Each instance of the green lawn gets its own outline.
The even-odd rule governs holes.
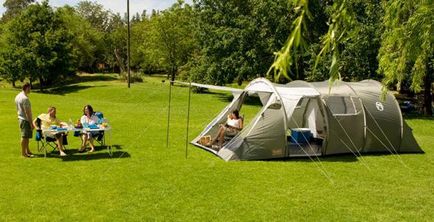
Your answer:
[[[185,159],[185,142],[188,88],[182,87],[173,87],[173,98],[170,146],[166,148],[166,129],[168,85],[155,77],[147,77],[144,83],[133,84],[130,90],[126,88],[126,84],[109,78],[99,78],[94,82],[90,76],[86,81],[61,88],[45,94],[34,92],[30,95],[34,115],[45,112],[49,105],[57,106],[58,117],[63,120],[79,119],[83,105],[90,104],[97,110],[103,111],[113,128],[111,142],[116,148],[112,159],[103,148],[92,154],[76,154],[80,139],[70,136],[69,152],[74,154],[63,159],[54,154],[46,158],[23,159],[20,155],[18,123],[13,99],[19,91],[2,84],[0,90],[0,221],[30,220],[43,221],[71,220],[76,221],[87,220],[104,221],[113,220],[228,221],[239,220],[318,221],[429,221],[434,219],[434,119],[415,118],[407,120],[426,154],[343,156],[323,157],[320,163],[305,159],[291,159],[283,161],[250,161],[226,162],[207,152],[192,146],[188,146],[188,157]],[[190,139],[195,137],[202,129],[226,104],[230,98],[226,94],[192,94]],[[31,140],[31,150],[36,153],[36,142]]]

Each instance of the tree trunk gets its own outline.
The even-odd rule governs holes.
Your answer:
[[[298,58],[296,66],[297,70],[297,78],[300,80],[305,80],[305,76],[304,63],[304,59],[302,55],[299,55],[299,58]]]
[[[122,59],[121,56],[120,56],[118,51],[120,50],[116,49],[114,51],[115,57],[120,69],[120,72],[123,73],[125,72],[125,67]]]
[[[43,81],[42,77],[39,77],[39,79],[40,91],[43,92]]]
[[[429,116],[432,116],[432,95],[431,90],[432,92],[433,72],[433,67],[428,62],[427,65],[427,72],[425,77],[424,94],[424,113]]]
[[[12,80],[12,85],[14,89],[16,87],[15,80]]]
[[[173,86],[173,82],[175,81],[176,70],[177,70],[176,66],[173,65],[170,72],[172,73],[170,73],[171,77],[171,83]]]

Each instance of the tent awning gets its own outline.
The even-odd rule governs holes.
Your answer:
[[[285,97],[294,97],[313,96],[319,96],[320,94],[316,89],[309,87],[287,87],[275,86],[276,89],[280,96]]]
[[[173,83],[190,86],[190,85],[193,86],[197,87],[210,89],[224,91],[228,91],[232,92],[232,94],[236,95],[240,94],[245,90],[240,89],[223,86],[219,86],[203,84],[191,82],[192,83],[187,82],[177,81],[172,81]]]

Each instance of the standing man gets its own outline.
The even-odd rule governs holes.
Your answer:
[[[19,121],[19,125],[21,132],[21,139],[22,157],[33,157],[33,155],[29,149],[29,139],[32,138],[32,132],[34,128],[32,124],[32,115],[31,104],[28,95],[31,89],[29,82],[23,85],[22,90],[15,98],[16,107]]]

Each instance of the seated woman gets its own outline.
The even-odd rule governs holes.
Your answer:
[[[95,125],[98,123],[99,118],[96,116],[94,111],[91,105],[85,105],[83,109],[83,115],[80,120],[81,124],[85,129],[86,126]],[[81,137],[82,141],[81,150],[80,148],[79,152],[85,152],[87,143],[89,140],[90,148],[91,148],[89,152],[93,152],[95,151],[95,147],[93,141],[94,136],[99,133],[97,132],[84,132]]]
[[[63,122],[60,121],[56,116],[56,108],[54,107],[49,107],[47,113],[45,114],[40,114],[33,122],[34,127],[38,130],[43,130],[44,134],[45,137],[49,137],[55,139],[56,141],[57,147],[60,153],[60,156],[65,156],[67,155],[64,150],[63,141],[63,137],[66,135],[62,132],[49,131],[50,127],[55,125],[56,126],[60,127],[65,126],[67,126],[67,124]],[[36,124],[38,119],[40,120],[40,124]]]
[[[243,127],[243,122],[242,118],[240,118],[238,110],[234,110],[231,114],[228,115],[228,120],[227,118],[226,124],[220,124],[220,126],[217,136],[213,141],[212,144],[214,144],[218,141],[218,146],[220,149],[224,142],[224,137],[227,136],[235,136]]]

